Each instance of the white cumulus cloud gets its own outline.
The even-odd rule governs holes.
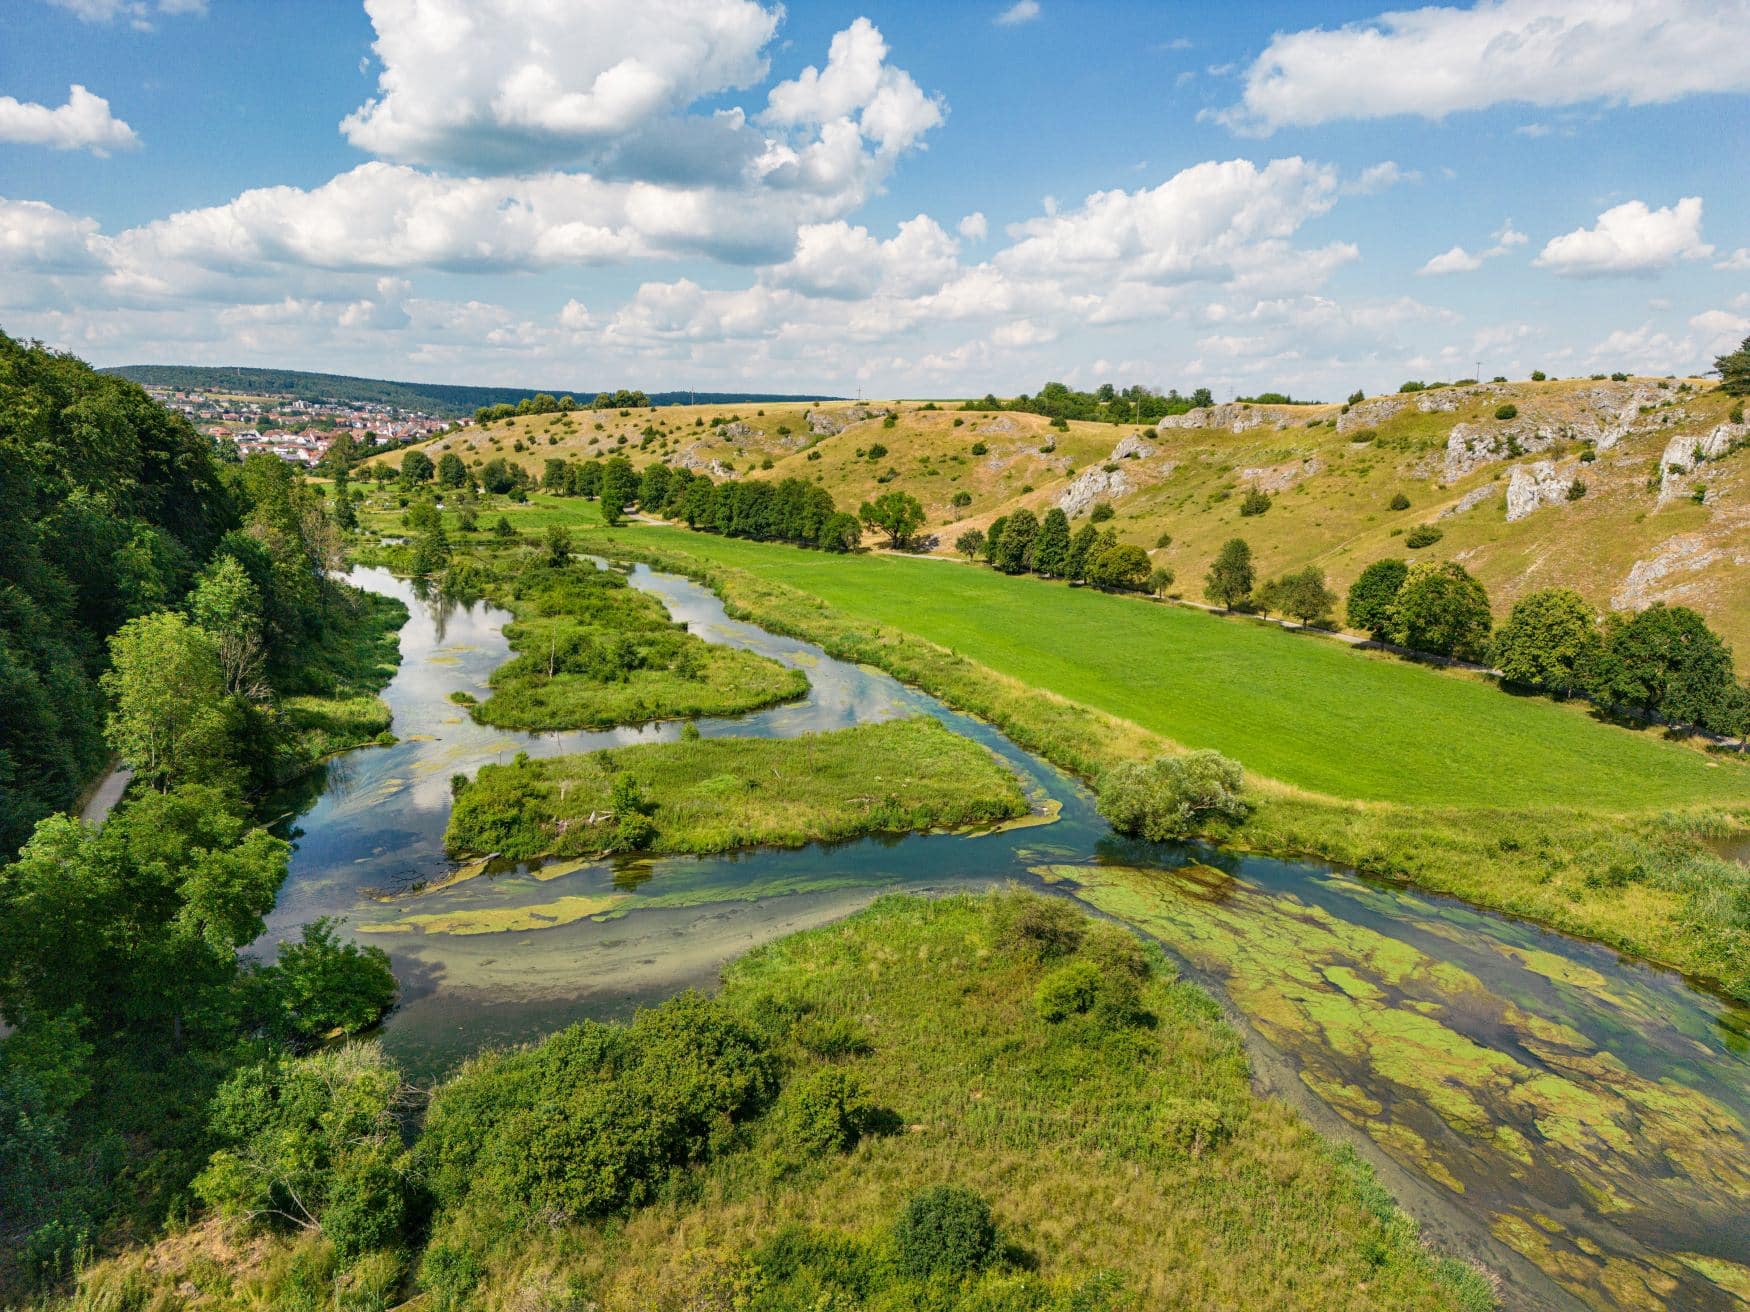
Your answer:
[[[988,220],[982,212],[976,211],[963,217],[958,224],[958,231],[962,237],[970,241],[982,241],[987,238],[989,230]]]
[[[1603,102],[1635,105],[1667,102],[1693,94],[1750,90],[1750,43],[1742,39],[1750,18],[1750,0],[1481,0],[1472,7],[1436,6],[1383,13],[1365,22],[1277,34],[1246,72],[1241,102],[1217,117],[1238,130],[1262,133],[1343,119],[1414,115],[1433,119],[1503,103],[1557,106]]]
[[[1603,212],[1594,227],[1578,229],[1549,241],[1533,263],[1565,276],[1598,276],[1648,274],[1667,268],[1677,261],[1707,258],[1714,248],[1701,240],[1702,199],[1688,196],[1673,206],[1651,209],[1639,199],[1627,202]]]
[[[1431,258],[1417,271],[1419,275],[1434,276],[1474,271],[1482,267],[1483,258],[1468,251],[1461,245],[1456,245],[1448,250]]]
[[[0,95],[0,141],[23,144],[42,145],[64,150],[86,149],[102,157],[112,150],[133,148],[139,144],[134,130],[124,121],[113,116],[107,100],[90,92],[82,85],[72,84],[66,104],[55,108]]]
[[[1003,10],[993,20],[997,25],[1012,26],[1026,23],[1034,20],[1041,16],[1041,6],[1037,0],[1017,0],[1014,4]]]
[[[417,0],[367,0],[366,7],[377,34],[373,47],[381,66],[377,95],[344,120],[341,129],[355,146],[386,159],[467,169],[522,169],[583,163],[598,167],[644,131],[679,136],[672,119],[701,98],[755,84],[767,74],[766,50],[783,11],[746,0],[594,0],[587,4],[557,4],[542,0],[486,0],[468,5]],[[644,142],[650,152],[686,155],[689,142]],[[707,119],[693,125],[695,135],[711,136]]]

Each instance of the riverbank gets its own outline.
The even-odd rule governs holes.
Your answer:
[[[992,753],[927,718],[912,718],[793,738],[703,738],[484,766],[458,797],[446,832],[446,847],[455,855],[495,854],[515,861],[544,856],[595,856],[623,850],[668,855],[703,855],[760,846],[797,847],[813,842],[839,842],[868,835],[994,824],[1026,815],[1029,805],[1015,776]]]
[[[1177,980],[1159,953],[1055,900],[1007,894],[937,899],[890,897],[848,920],[769,943],[735,963],[713,1001],[682,997],[627,1026],[583,1026],[528,1049],[483,1057],[437,1090],[412,1152],[436,1203],[429,1231],[378,1227],[379,1250],[343,1261],[323,1231],[249,1237],[214,1221],[86,1272],[80,1307],[195,1283],[209,1312],[276,1305],[376,1280],[382,1307],[422,1291],[434,1306],[553,1306],[559,1298],[613,1312],[731,1305],[767,1312],[795,1307],[1018,1308],[1119,1312],[1194,1304],[1314,1312],[1480,1312],[1495,1305],[1487,1277],[1429,1252],[1365,1167],[1330,1148],[1286,1105],[1253,1093],[1240,1040],[1198,988]],[[972,1191],[988,1204],[999,1243],[923,1286],[896,1261],[895,1219],[914,1196],[944,1182]],[[739,1105],[669,1158],[663,1131],[675,1117],[700,1116],[738,1089]],[[664,1096],[647,1112],[638,1075],[647,1061],[668,1085],[685,1080],[689,1100]],[[1108,981],[1096,998],[1076,992],[1090,974]],[[587,1125],[589,1156],[563,1149]],[[622,1135],[626,1115],[644,1129]]]
[[[1737,803],[1724,796],[1686,808],[1486,807],[1348,801],[1300,789],[1249,772],[1248,785],[1257,807],[1243,827],[1216,827],[1206,836],[1219,843],[1282,856],[1314,856],[1373,876],[1409,882],[1613,946],[1710,981],[1738,999],[1750,1000],[1750,872],[1711,851],[1704,840],[1750,829],[1750,799]],[[579,537],[588,550],[649,563],[697,579],[719,593],[732,614],[815,643],[840,659],[871,664],[997,726],[1015,742],[1085,780],[1094,781],[1113,765],[1181,750],[1177,743],[1135,723],[1006,675],[911,632],[846,616],[817,597],[742,567],[708,559],[646,531],[598,531]],[[1365,742],[1328,743],[1331,752],[1368,752]],[[1741,769],[1733,762],[1715,767],[1721,772]]]
[[[385,740],[393,723],[389,707],[378,695],[394,676],[400,661],[398,634],[409,618],[408,608],[397,599],[336,582],[337,601],[317,639],[298,653],[298,667],[285,681],[286,687],[276,703],[290,733],[276,772],[276,782],[284,785],[311,771],[333,755]]]

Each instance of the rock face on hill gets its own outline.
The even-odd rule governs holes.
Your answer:
[[[1660,502],[1682,493],[1688,475],[1705,462],[1718,459],[1730,453],[1736,446],[1750,441],[1750,425],[1722,423],[1700,438],[1692,434],[1680,434],[1669,441],[1660,458]]]
[[[1224,404],[1192,410],[1182,415],[1166,416],[1157,422],[1156,431],[1164,434],[1171,431],[1220,428],[1236,433],[1263,426],[1287,422],[1294,416],[1282,407],[1259,406],[1233,403]]]
[[[1315,475],[1322,470],[1323,464],[1315,457],[1308,457],[1272,466],[1243,468],[1236,472],[1237,479],[1244,485],[1272,494],[1285,490],[1301,479]]]
[[[1072,519],[1086,512],[1099,501],[1117,499],[1132,490],[1132,483],[1122,468],[1109,472],[1102,466],[1096,466],[1085,471],[1076,477],[1059,497],[1058,506]]]
[[[719,437],[735,439],[759,436],[761,431],[742,421],[736,421],[719,425],[716,430]]]
[[[1371,429],[1402,412],[1408,402],[1407,396],[1388,396],[1358,403],[1338,415],[1336,425],[1338,434],[1345,436],[1363,430]]]
[[[1530,396],[1519,403],[1520,412],[1513,419],[1457,423],[1449,433],[1442,474],[1449,483],[1483,464],[1539,452],[1566,442],[1590,442],[1600,453],[1609,451],[1639,425],[1680,423],[1688,416],[1682,408],[1662,412],[1657,419],[1641,412],[1668,396],[1649,384],[1601,383],[1571,394],[1555,406]],[[1466,389],[1472,396],[1481,391],[1504,392],[1500,389]]]
[[[1506,518],[1509,523],[1520,520],[1543,506],[1565,504],[1572,479],[1557,472],[1554,462],[1545,460],[1516,466],[1512,470],[1508,481]]]
[[[1157,449],[1156,444],[1149,442],[1139,434],[1132,434],[1121,440],[1114,448],[1109,458],[1110,461],[1145,458],[1154,454]]]
[[[852,406],[843,410],[833,411],[812,409],[804,413],[804,421],[816,436],[830,436],[835,435],[854,424],[873,417],[880,412],[870,407],[862,406]]]
[[[721,480],[733,477],[734,473],[733,467],[718,459],[704,456],[695,444],[682,451],[671,462],[674,466]]]

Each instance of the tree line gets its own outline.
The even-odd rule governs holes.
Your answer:
[[[621,389],[614,392],[600,392],[585,406],[570,394],[555,396],[544,392],[512,403],[508,402],[480,407],[474,413],[475,422],[483,426],[499,420],[522,416],[572,412],[579,409],[604,410],[624,410],[649,408],[652,404],[648,394],[641,390]]]
[[[1056,420],[1077,420],[1118,424],[1148,422],[1214,405],[1211,389],[1199,387],[1184,397],[1175,388],[1164,393],[1137,384],[1120,389],[1107,382],[1093,391],[1077,391],[1060,382],[1047,382],[1037,394],[1004,399],[988,394],[979,401],[967,401],[961,408],[970,411],[1010,410],[1037,414]]]

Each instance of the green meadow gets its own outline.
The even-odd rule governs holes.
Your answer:
[[[1511,807],[1553,805],[1629,810],[1690,803],[1750,800],[1750,770],[1654,734],[1600,722],[1587,706],[1506,694],[1483,678],[1445,672],[1354,649],[1323,636],[1035,579],[1013,578],[936,559],[867,555],[845,557],[706,535],[664,526],[639,525],[617,531],[627,541],[740,568],[818,597],[845,618],[903,629],[1013,678],[1127,720],[1190,748],[1220,749],[1257,773],[1311,791],[1358,800]]]

